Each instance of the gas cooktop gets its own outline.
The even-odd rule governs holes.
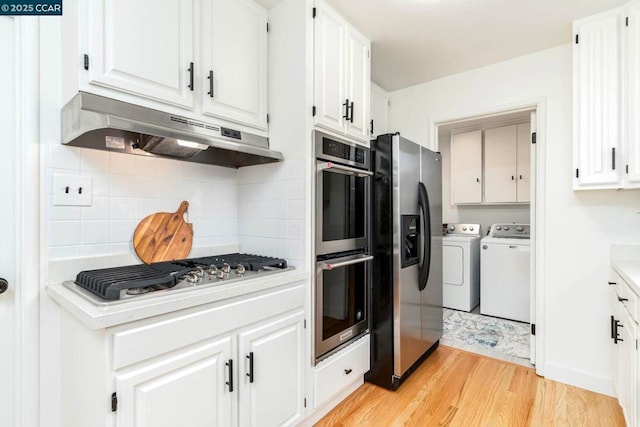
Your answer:
[[[64,282],[63,285],[88,299],[96,305],[108,305],[129,300],[158,296],[177,291],[236,282],[292,269],[284,259],[247,254],[234,253],[221,255],[153,263],[84,271],[78,274],[75,281]]]

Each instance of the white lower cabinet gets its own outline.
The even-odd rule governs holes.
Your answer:
[[[635,427],[640,426],[638,419],[638,399],[640,395],[639,384],[640,380],[638,366],[640,356],[638,350],[638,326],[636,308],[638,297],[620,276],[616,275],[615,280],[609,283],[614,284],[613,295],[613,305],[611,320],[611,338],[614,344],[613,367],[614,384],[619,403],[622,408],[627,427]]]
[[[66,312],[62,317],[62,369],[61,392],[63,396],[61,425],[68,427],[103,426],[131,427],[208,426],[276,426],[297,424],[304,417],[304,309],[304,285],[295,284],[258,294],[181,310],[101,330],[91,330]]]

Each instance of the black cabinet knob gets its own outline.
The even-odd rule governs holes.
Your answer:
[[[0,294],[4,293],[8,288],[8,283],[4,278],[0,278]]]
[[[346,375],[349,375],[352,371],[352,369],[345,369],[344,371]]]

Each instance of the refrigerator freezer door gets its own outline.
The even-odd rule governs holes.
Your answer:
[[[430,265],[427,285],[421,293],[421,317],[422,339],[422,352],[426,351],[441,338],[443,329],[443,311],[442,307],[443,297],[443,288],[442,271],[443,267],[442,248],[442,168],[441,155],[422,147],[421,152],[421,181],[425,188],[428,195],[430,214],[431,246],[430,251]]]
[[[400,377],[423,355],[421,323],[421,294],[418,281],[418,263],[402,268],[401,257],[401,239],[403,235],[401,228],[401,215],[418,215],[418,185],[420,178],[420,146],[396,135],[393,138],[393,202],[394,232],[393,243],[394,299],[394,375]]]

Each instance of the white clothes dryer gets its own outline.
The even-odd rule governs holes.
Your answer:
[[[480,310],[481,314],[499,317],[524,322],[530,322],[530,226],[526,224],[493,224],[488,236],[481,240],[481,299]]]
[[[480,244],[481,236],[479,224],[447,224],[446,234],[443,238],[443,307],[470,312],[480,303]]]

